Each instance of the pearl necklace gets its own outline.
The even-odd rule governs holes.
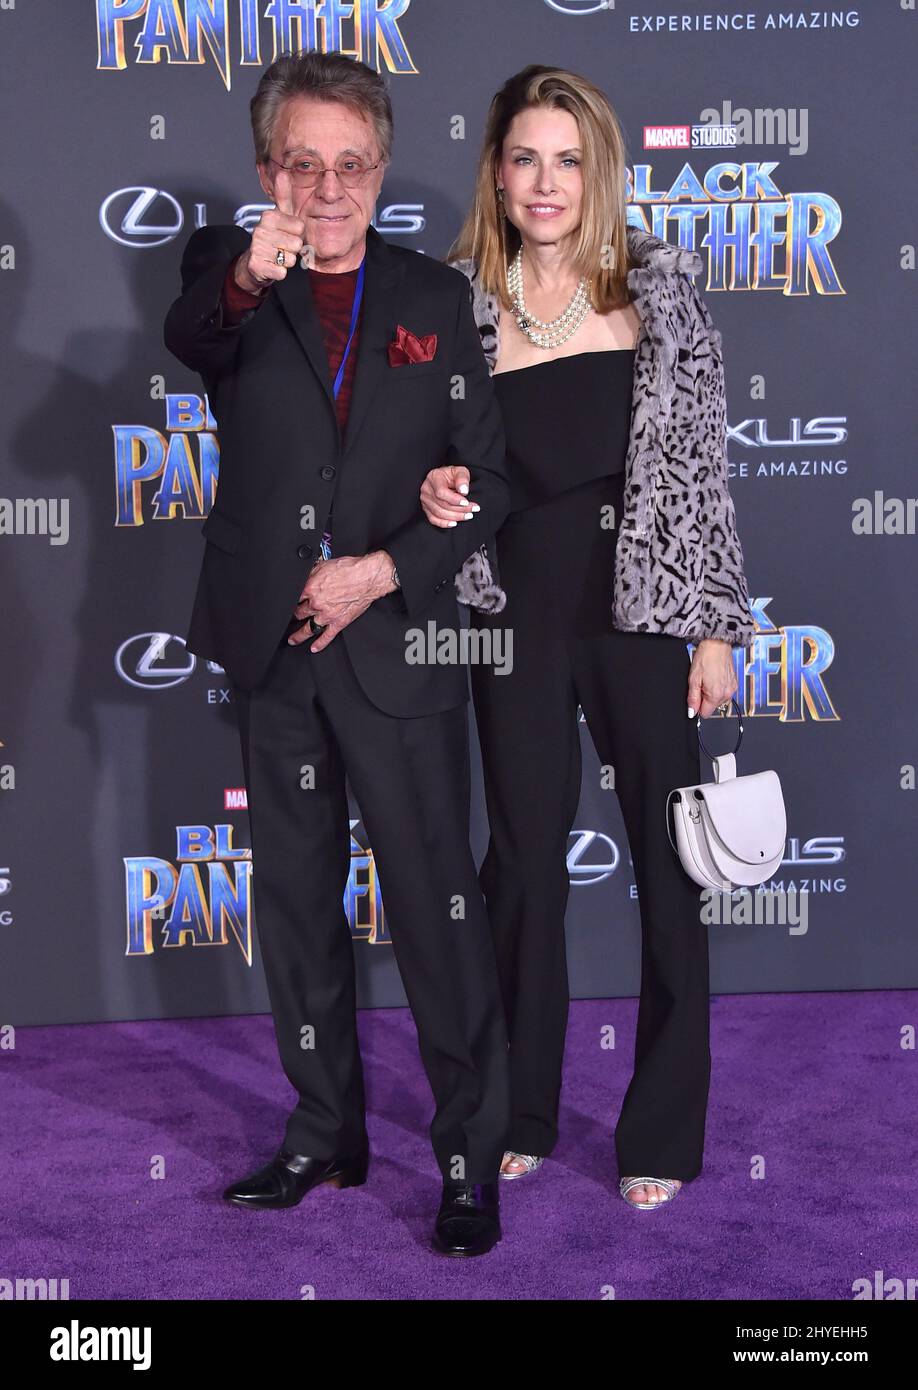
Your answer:
[[[519,327],[534,344],[545,349],[551,349],[567,341],[577,330],[592,307],[589,293],[590,279],[581,278],[570,302],[561,314],[551,321],[541,321],[527,311],[524,299],[522,265],[522,247],[520,247],[507,272],[508,285],[514,317]]]

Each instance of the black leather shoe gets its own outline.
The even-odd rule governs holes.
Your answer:
[[[295,1206],[314,1187],[327,1183],[339,1188],[358,1186],[366,1182],[369,1154],[365,1152],[353,1159],[318,1159],[303,1155],[296,1155],[282,1147],[272,1160],[254,1173],[227,1187],[223,1193],[223,1199],[241,1206],[256,1208],[282,1208]]]
[[[501,1238],[497,1181],[479,1185],[452,1182],[444,1181],[441,1203],[436,1220],[433,1241],[434,1248],[442,1254],[456,1256],[476,1256],[488,1252]]]

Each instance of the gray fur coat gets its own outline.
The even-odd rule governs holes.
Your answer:
[[[736,646],[747,646],[755,633],[727,475],[725,393],[721,337],[691,277],[702,269],[701,256],[628,225],[628,247],[636,264],[626,279],[642,324],[636,345],[629,447],[626,458],[626,482],[610,601],[614,626],[620,630],[672,634],[694,643],[706,638],[721,638]],[[458,601],[482,611],[500,613],[507,598],[493,574],[485,544],[467,559],[455,580]],[[499,352],[499,301],[481,288],[473,260],[450,262],[469,277],[474,311],[485,354],[492,372]]]

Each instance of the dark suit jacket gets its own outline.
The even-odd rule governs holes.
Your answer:
[[[371,226],[367,233],[367,262],[357,364],[344,443],[338,430],[330,373],[308,274],[295,266],[237,326],[223,326],[221,290],[227,266],[249,243],[250,235],[236,225],[213,225],[194,231],[181,259],[182,293],[167,310],[164,343],[187,367],[200,373],[220,432],[220,468],[215,503],[202,528],[207,544],[187,638],[189,650],[219,663],[242,690],[257,686],[284,634],[310,568],[318,557],[321,532],[333,500],[333,554],[359,556],[381,548],[392,553],[402,590],[381,597],[333,640],[344,643],[363,690],[378,708],[397,716],[419,716],[453,707],[469,697],[465,666],[407,664],[405,632],[434,620],[438,629],[460,627],[453,576],[468,556],[500,527],[509,509],[503,426],[471,306],[467,277],[423,254],[388,245]],[[482,505],[475,519],[444,530],[428,523],[419,505],[419,487],[430,468],[449,462],[464,463],[471,472],[470,498]],[[390,367],[387,350],[399,323],[419,336],[437,334],[433,361]],[[314,509],[312,530],[300,525],[307,507]]]

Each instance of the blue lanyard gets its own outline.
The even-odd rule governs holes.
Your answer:
[[[346,363],[355,331],[361,304],[363,292],[366,258],[365,256],[360,265],[356,283],[351,315],[349,335],[344,350],[340,364],[337,371],[333,387],[333,394],[336,400],[343,380]]]

